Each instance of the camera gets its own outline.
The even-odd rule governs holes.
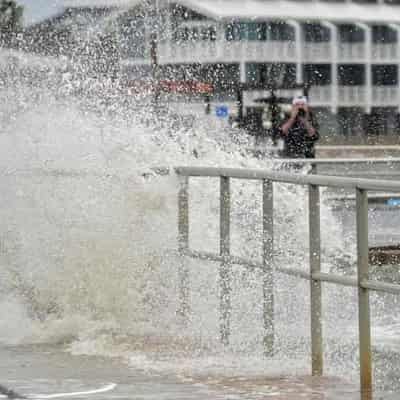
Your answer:
[[[299,117],[303,118],[307,115],[306,114],[305,110],[301,108],[300,110],[299,108],[298,115]]]

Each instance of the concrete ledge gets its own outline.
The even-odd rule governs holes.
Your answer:
[[[316,145],[316,158],[357,158],[380,157],[400,157],[400,145]]]

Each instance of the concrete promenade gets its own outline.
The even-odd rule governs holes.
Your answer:
[[[0,398],[6,398],[4,389],[12,390],[11,397],[17,398],[16,392],[29,398],[44,399],[66,398],[104,400],[108,399],[161,400],[257,400],[263,399],[282,400],[357,400],[361,398],[356,385],[346,384],[335,378],[285,377],[228,377],[209,376],[205,370],[203,378],[176,376],[172,374],[153,374],[131,369],[122,360],[98,357],[72,356],[55,348],[21,346],[23,347],[0,347],[0,384],[3,389],[3,394]],[[398,395],[376,395],[374,399],[391,400],[398,399]]]

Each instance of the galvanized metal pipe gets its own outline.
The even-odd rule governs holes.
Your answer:
[[[274,239],[273,224],[273,183],[268,180],[263,180],[263,250],[262,254],[263,272],[263,312],[264,334],[263,342],[264,346],[264,352],[266,356],[272,356],[274,352],[274,271],[273,244]]]
[[[313,273],[312,278],[317,281],[317,280],[323,282],[338,284],[344,286],[354,287],[358,287],[358,283],[357,278],[325,273]]]
[[[358,289],[359,317],[359,330],[360,364],[360,385],[363,396],[368,396],[372,391],[372,372],[371,349],[371,339],[369,293],[368,289],[361,286],[361,281],[368,280],[369,272],[368,241],[368,201],[367,192],[362,189],[356,189],[356,214],[357,236],[357,263]]]
[[[179,180],[178,207],[178,240],[179,262],[179,305],[178,314],[186,320],[190,312],[189,295],[189,285],[190,287],[189,271],[185,261],[185,253],[189,246],[189,177],[185,176],[181,176]]]
[[[275,266],[275,272],[284,274],[286,275],[295,277],[307,280],[310,280],[310,276],[309,272],[308,272],[294,268],[291,268],[279,266]]]
[[[273,319],[266,317],[271,315],[271,298],[272,270],[272,261],[268,260],[268,254],[273,255],[273,220],[268,220],[267,215],[272,215],[273,201],[268,188],[274,182],[278,182],[309,185],[310,263],[310,273],[292,268],[275,267],[274,271],[311,280],[311,310],[313,375],[322,375],[321,281],[358,287],[359,309],[360,375],[360,381],[363,399],[371,398],[372,388],[371,344],[369,298],[369,290],[373,290],[391,293],[400,293],[400,287],[396,285],[368,280],[368,203],[367,190],[386,190],[400,192],[400,183],[393,181],[379,181],[368,179],[335,177],[331,176],[308,176],[296,174],[288,174],[259,170],[247,170],[224,168],[179,167],[175,171],[186,178],[181,185],[179,197],[179,249],[181,255],[221,262],[220,273],[221,340],[224,344],[229,344],[231,307],[231,267],[234,263],[254,268],[261,268],[265,273],[263,283],[264,325],[267,333]],[[357,231],[357,251],[358,257],[357,278],[321,273],[320,268],[320,203],[318,186],[326,186],[356,189]],[[242,258],[230,256],[230,178],[263,180],[263,263],[253,262]],[[220,202],[220,255],[189,250],[189,213],[187,180],[188,176],[219,176],[221,185]],[[182,297],[188,297],[186,292]],[[186,283],[183,287],[189,287]]]
[[[226,177],[221,177],[220,180],[220,254],[222,257],[222,261],[220,265],[219,275],[220,281],[220,328],[221,342],[225,345],[229,344],[231,309],[231,274],[230,251],[230,179]]]
[[[384,191],[391,191],[400,192],[400,182],[393,180],[382,180],[358,178],[351,178],[322,175],[307,175],[288,173],[283,173],[265,170],[255,169],[223,168],[207,167],[178,167],[174,170],[180,175],[203,177],[227,177],[239,179],[260,180],[270,180],[277,182],[305,185],[313,185],[330,187],[345,188]]]
[[[312,376],[322,376],[323,370],[322,330],[322,316],[321,281],[311,278],[310,283],[311,328],[312,369]],[[319,187],[314,185],[309,185],[309,251],[310,275],[320,273],[321,269],[320,226],[320,196]]]
[[[356,277],[346,276],[324,273],[313,273],[312,280],[352,287],[358,287],[358,280]],[[391,294],[400,294],[400,286],[396,284],[392,284],[388,283],[369,280],[364,280],[360,283],[360,287],[379,292]],[[222,262],[224,258],[220,255],[214,253],[187,249],[183,254],[192,258],[215,262]],[[274,272],[307,280],[311,279],[309,273],[298,269],[279,266],[274,266]],[[264,267],[262,263],[258,263],[247,259],[235,256],[230,256],[229,261],[231,265],[235,264],[247,268],[262,270]]]
[[[360,284],[362,288],[392,294],[400,294],[400,286],[397,284],[392,284],[384,282],[373,281],[369,280],[362,280]]]
[[[194,258],[205,260],[205,261],[220,262],[227,260],[229,261],[230,265],[236,264],[245,267],[245,268],[258,269],[262,270],[264,265],[260,262],[251,261],[241,257],[233,256],[223,256],[210,252],[194,250],[190,249],[190,250],[185,251],[185,255]]]

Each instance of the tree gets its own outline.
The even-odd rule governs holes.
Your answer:
[[[18,5],[15,0],[0,0],[0,45],[5,46],[10,46],[14,37],[22,28],[22,23],[23,7]]]

